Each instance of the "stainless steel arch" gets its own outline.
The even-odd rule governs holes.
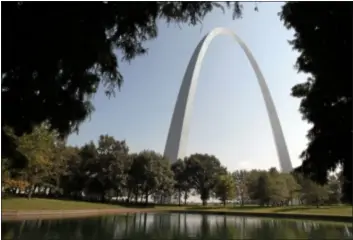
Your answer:
[[[193,102],[202,62],[206,52],[213,38],[220,34],[230,35],[234,38],[244,51],[254,70],[263,96],[270,121],[275,142],[281,169],[284,172],[288,172],[292,171],[292,166],[281,126],[272,98],[264,78],[256,61],[248,48],[245,44],[235,33],[228,29],[224,28],[215,28],[200,41],[193,54],[190,60],[182,82],[173,114],[170,126],[164,153],[164,156],[168,158],[173,162],[180,158],[184,158],[186,151],[187,139],[189,131],[189,126]]]

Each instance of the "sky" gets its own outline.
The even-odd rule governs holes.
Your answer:
[[[112,135],[118,140],[126,140],[132,153],[147,149],[163,153],[173,110],[185,70],[193,52],[199,41],[215,27],[226,27],[236,32],[250,48],[262,71],[272,95],[280,120],[293,166],[299,166],[301,162],[299,155],[305,148],[307,143],[306,134],[310,126],[303,121],[298,110],[301,101],[289,95],[294,85],[305,81],[307,76],[298,73],[294,66],[298,54],[287,42],[293,38],[294,32],[286,29],[277,14],[284,3],[259,3],[259,12],[254,11],[255,3],[244,3],[243,18],[233,20],[231,11],[224,13],[220,10],[215,10],[205,18],[202,24],[195,26],[182,25],[178,26],[159,22],[159,33],[156,39],[145,44],[149,54],[136,58],[129,63],[120,61],[119,68],[124,77],[123,86],[116,96],[110,99],[104,95],[104,89],[100,88],[93,101],[96,110],[86,122],[81,125],[79,133],[70,135],[68,144],[80,146],[92,140],[97,141],[100,134]],[[244,53],[230,36],[218,36],[212,42],[204,59],[196,92],[191,120],[187,151],[188,155],[195,153],[206,153],[215,155],[231,171],[242,169],[268,169],[273,166],[279,169],[279,163],[272,133],[264,102],[254,73]],[[123,58],[119,53],[118,58]]]

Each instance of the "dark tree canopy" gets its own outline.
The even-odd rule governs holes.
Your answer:
[[[54,2],[7,2],[2,4],[2,84],[1,88],[2,98],[2,157],[9,156],[20,159],[20,155],[15,156],[16,148],[14,141],[3,130],[3,126],[10,126],[18,137],[27,132],[31,132],[34,126],[46,121],[63,136],[67,136],[79,126],[94,109],[89,98],[96,93],[99,85],[103,85],[108,95],[114,94],[114,90],[120,87],[123,81],[123,76],[119,73],[118,64],[118,59],[129,61],[147,52],[143,44],[145,41],[156,38],[158,34],[157,20],[161,19],[169,23],[183,23],[195,25],[201,22],[206,15],[216,8],[223,9],[231,4],[204,2],[141,2],[137,3],[117,2],[74,2],[70,3]],[[241,13],[241,7],[240,3],[233,3],[233,17],[239,17]],[[123,53],[120,57],[115,55],[117,48]]]
[[[307,135],[309,143],[305,151],[300,155],[303,160],[302,166],[297,169],[320,183],[326,183],[328,170],[333,170],[338,164],[342,164],[345,181],[343,188],[345,200],[352,203],[352,4],[347,2],[327,2],[323,3],[305,2],[290,2],[285,4],[280,15],[286,27],[295,31],[294,39],[290,43],[300,54],[297,60],[296,66],[299,72],[311,74],[305,83],[299,84],[292,88],[292,96],[301,98],[300,111],[304,119],[313,125]]]

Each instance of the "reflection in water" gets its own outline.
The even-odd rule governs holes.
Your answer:
[[[164,240],[171,239],[257,239],[261,240],[280,239],[352,239],[352,224],[343,224],[306,221],[300,221],[277,219],[268,219],[244,217],[189,214],[144,214],[140,214],[109,216],[81,219],[39,220],[33,220],[13,222],[2,222],[2,239],[9,239],[30,240],[35,239],[48,240],[63,239],[68,240],[72,239],[79,240],[97,239],[101,240],[122,239],[162,239]]]

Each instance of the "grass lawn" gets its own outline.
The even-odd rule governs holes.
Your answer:
[[[59,200],[51,199],[46,199],[34,198],[29,200],[25,198],[11,198],[7,199],[1,199],[2,205],[2,210],[71,210],[94,209],[109,209],[118,208],[119,206],[108,204],[93,203],[87,202]]]
[[[271,207],[247,206],[239,207],[241,206],[231,207],[222,207],[218,206],[218,207],[213,206],[207,207],[198,206],[182,207],[184,206],[178,207],[179,206],[171,207],[156,207],[159,208],[173,210],[198,211],[231,212],[262,213],[293,214],[297,214],[318,215],[341,216],[352,216],[352,206],[346,205],[342,205],[338,206],[321,206],[319,209],[314,206],[307,206]]]
[[[209,206],[205,207],[197,205],[191,206],[178,206],[159,206],[151,207],[157,210],[166,211],[171,210],[190,211],[225,212],[263,213],[292,214],[322,215],[339,216],[352,216],[352,206],[348,205],[330,206],[321,206],[319,209],[314,206],[272,207],[262,207],[251,205],[241,207],[239,206],[231,206],[225,207],[219,206]],[[30,200],[24,198],[10,198],[2,200],[2,210],[62,210],[97,209],[104,209],[125,208],[121,206],[109,204],[92,203],[86,202],[47,199],[34,198]],[[139,206],[130,206],[130,208],[139,208]]]

